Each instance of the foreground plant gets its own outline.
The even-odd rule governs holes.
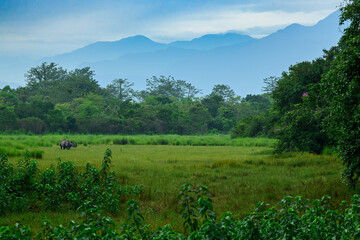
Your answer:
[[[111,150],[107,149],[105,153],[101,169],[99,170],[89,164],[86,165],[85,172],[78,172],[73,162],[63,161],[59,160],[57,167],[52,166],[44,171],[39,173],[36,161],[30,159],[30,153],[26,152],[24,159],[19,160],[17,168],[8,162],[8,158],[5,154],[0,157],[0,215],[4,215],[9,212],[16,211],[25,211],[31,208],[38,208],[46,210],[56,211],[60,208],[65,207],[75,210],[87,202],[97,205],[100,208],[112,213],[116,213],[119,209],[121,201],[128,195],[138,195],[142,190],[143,186],[121,186],[117,181],[115,173],[110,171],[111,157]]]
[[[210,220],[216,220],[216,215],[211,211],[213,210],[212,201],[208,196],[210,195],[208,189],[202,186],[198,188],[193,188],[191,184],[184,184],[181,188],[178,198],[180,199],[180,203],[181,207],[180,213],[182,214],[183,221],[183,225],[185,232],[192,232],[198,230],[200,222],[199,221],[203,220],[204,222]]]
[[[360,239],[360,195],[355,194],[352,198],[350,204],[343,202],[338,210],[331,209],[331,198],[327,196],[313,202],[300,196],[294,198],[289,196],[280,201],[277,206],[271,207],[263,202],[257,204],[254,211],[242,219],[234,219],[231,213],[227,213],[217,222],[214,217],[210,217],[210,207],[205,215],[200,213],[206,208],[201,201],[210,200],[199,197],[198,203],[194,202],[189,208],[200,214],[196,216],[204,220],[188,235],[184,235],[167,225],[154,230],[147,226],[140,210],[139,204],[132,199],[127,202],[128,221],[120,227],[120,231],[116,231],[114,223],[110,217],[103,217],[99,207],[89,202],[84,203],[79,209],[82,213],[79,220],[70,222],[67,228],[61,225],[53,227],[49,221],[44,221],[40,231],[35,233],[27,226],[17,223],[12,227],[6,226],[0,227],[0,239],[159,239],[189,239],[193,240],[208,239],[305,239]],[[185,194],[195,193],[190,184],[182,185],[182,197],[187,198]],[[199,188],[194,191],[200,193]]]

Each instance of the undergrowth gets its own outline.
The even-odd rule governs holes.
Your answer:
[[[43,221],[41,231],[33,232],[30,227],[17,223],[13,226],[6,226],[0,227],[0,239],[159,239],[187,239],[191,240],[204,239],[334,239],[359,239],[360,235],[360,195],[354,195],[349,203],[343,202],[338,210],[333,210],[330,196],[325,196],[320,200],[311,201],[300,196],[296,197],[287,196],[276,205],[271,207],[263,202],[257,203],[255,210],[242,219],[235,219],[230,212],[225,213],[218,221],[212,210],[212,201],[209,196],[209,192],[206,187],[194,188],[190,184],[186,184],[181,187],[179,197],[181,208],[180,213],[182,217],[185,234],[173,229],[169,224],[153,230],[145,221],[140,209],[139,203],[131,199],[127,203],[128,220],[117,229],[111,218],[102,215],[101,208],[91,202],[87,201],[77,210],[82,212],[80,218],[69,223],[67,228],[62,225],[54,226],[47,220]]]
[[[96,204],[98,208],[106,210],[107,212],[116,213],[122,203],[126,202],[126,196],[138,195],[142,192],[143,186],[121,186],[117,181],[115,173],[110,170],[110,166],[112,157],[110,149],[107,149],[104,155],[104,159],[100,170],[92,166],[88,163],[85,168],[85,172],[79,172],[72,162],[59,159],[57,167],[53,165],[42,172],[39,172],[36,160],[30,160],[32,153],[26,152],[24,158],[18,161],[17,167],[8,162],[7,154],[3,154],[0,159],[0,215],[4,215],[9,212],[13,211],[22,212],[31,209],[56,211],[54,210],[67,208],[76,210],[88,202]]]

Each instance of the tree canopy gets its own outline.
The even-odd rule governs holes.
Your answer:
[[[240,96],[236,96],[234,90],[228,86],[219,84],[214,86],[213,90],[208,96],[198,97],[200,90],[184,80],[180,80],[170,76],[154,76],[146,80],[146,89],[139,91],[133,89],[134,84],[125,78],[116,78],[104,88],[100,87],[95,78],[95,72],[88,67],[81,68],[68,71],[54,63],[44,63],[32,68],[26,73],[27,86],[13,89],[7,86],[0,90],[0,130],[9,132],[18,130],[40,134],[50,132],[108,133],[117,134],[159,134],[174,133],[178,134],[217,133],[228,133],[242,117],[256,114],[270,107],[270,102],[256,103],[253,98],[246,102],[242,102]]]

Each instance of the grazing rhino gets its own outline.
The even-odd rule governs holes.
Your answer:
[[[72,141],[66,140],[65,139],[61,141],[60,144],[60,148],[63,149],[68,149],[68,150],[72,147],[77,147],[77,144],[74,144]]]

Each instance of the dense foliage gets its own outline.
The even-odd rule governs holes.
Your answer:
[[[234,219],[229,211],[218,222],[212,210],[212,202],[208,196],[208,191],[206,187],[194,188],[189,184],[184,184],[181,189],[179,196],[182,216],[184,223],[185,230],[189,230],[187,235],[173,229],[169,224],[153,230],[146,224],[138,203],[132,199],[127,202],[128,221],[116,230],[114,223],[110,217],[102,217],[99,208],[91,203],[84,204],[80,209],[82,217],[77,221],[71,221],[66,229],[63,225],[53,226],[47,220],[42,223],[42,229],[36,233],[27,226],[17,223],[13,227],[7,226],[0,227],[0,239],[7,239],[358,239],[360,232],[358,223],[360,219],[360,195],[354,195],[350,204],[343,202],[339,210],[333,210],[331,206],[331,198],[327,195],[320,200],[310,201],[300,196],[294,198],[289,196],[280,201],[277,206],[271,207],[260,201],[256,206],[255,211],[249,214],[244,219]]]
[[[26,153],[24,159],[19,160],[17,168],[8,162],[6,154],[3,154],[0,159],[0,215],[4,215],[8,212],[13,211],[23,212],[32,209],[55,210],[60,208],[69,208],[75,210],[82,207],[90,202],[97,205],[101,209],[105,209],[109,212],[117,212],[121,203],[126,201],[126,196],[138,194],[142,191],[143,186],[121,186],[117,181],[115,173],[110,171],[111,157],[112,159],[110,148],[105,152],[102,165],[100,170],[92,166],[88,163],[85,168],[85,172],[78,172],[72,162],[64,162],[59,159],[57,169],[53,166],[40,173],[36,161],[30,159],[30,152]]]
[[[232,131],[232,136],[251,137],[262,135],[272,137],[276,137],[279,141],[276,148],[277,152],[288,151],[306,151],[314,153],[320,153],[328,143],[327,135],[323,131],[322,122],[326,114],[323,107],[326,103],[324,97],[320,95],[320,91],[318,85],[321,81],[322,75],[327,72],[337,50],[337,48],[333,48],[328,51],[324,51],[324,56],[311,62],[306,61],[290,66],[288,72],[283,72],[280,78],[271,77],[264,80],[266,84],[264,90],[267,91],[272,101],[272,107],[268,111],[262,112],[258,115],[254,114],[242,118]]]
[[[325,76],[321,85],[323,94],[329,103],[327,109],[328,113],[324,121],[325,129],[332,139],[346,167],[344,174],[346,182],[353,186],[358,182],[360,175],[360,0],[349,0],[341,9],[342,13],[340,19],[340,24],[346,25],[343,35],[338,45],[339,51],[334,62],[331,66],[330,70]]]
[[[30,69],[26,75],[27,85],[13,90],[7,86],[0,90],[0,131],[5,132],[23,131],[38,134],[59,132],[107,134],[189,134],[218,133],[228,133],[238,120],[246,116],[257,114],[270,108],[270,101],[268,95],[249,95],[244,98],[235,95],[234,91],[227,85],[215,85],[212,92],[208,95],[199,98],[195,97],[200,91],[191,84],[183,80],[177,80],[170,76],[154,76],[146,81],[147,89],[140,91],[134,91],[133,84],[126,79],[115,79],[105,88],[101,88],[94,77],[95,73],[87,67],[68,71],[58,66],[54,63],[42,63],[41,65]]]

